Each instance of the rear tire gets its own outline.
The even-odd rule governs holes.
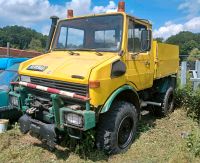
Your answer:
[[[174,91],[173,87],[169,87],[165,94],[162,96],[160,97],[163,98],[159,101],[162,102],[162,106],[160,107],[154,107],[153,110],[154,115],[159,116],[166,116],[172,112],[173,112],[174,106]]]
[[[104,151],[108,154],[115,154],[122,153],[128,150],[133,142],[134,138],[135,138],[138,119],[137,111],[134,105],[130,103],[123,101],[118,101],[120,102],[115,102],[108,112],[100,116],[100,118],[97,129],[96,142],[97,148]]]

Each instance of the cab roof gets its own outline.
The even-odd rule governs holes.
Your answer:
[[[111,12],[107,13],[94,14],[90,14],[81,16],[74,16],[71,18],[60,19],[59,21],[70,20],[83,18],[92,17],[102,16],[113,15],[118,15],[120,14],[124,16],[125,17],[130,17],[132,19],[142,23],[143,24],[152,26],[151,22],[149,20],[145,19],[141,19],[131,15],[124,12]]]

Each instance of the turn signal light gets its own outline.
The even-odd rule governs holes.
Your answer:
[[[73,10],[69,9],[67,11],[67,18],[73,18]]]
[[[100,86],[100,81],[89,81],[89,88],[99,88]]]
[[[118,4],[118,12],[125,12],[125,2],[124,1],[120,1]]]

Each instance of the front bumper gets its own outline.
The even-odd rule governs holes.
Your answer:
[[[90,110],[89,98],[77,95],[75,93],[71,93],[58,90],[53,88],[49,88],[32,84],[30,83],[21,82],[17,83],[11,83],[14,85],[18,84],[20,86],[17,94],[15,91],[10,92],[9,95],[17,98],[18,100],[18,108],[24,113],[25,113],[30,109],[33,107],[31,103],[34,102],[34,96],[37,96],[37,94],[35,95],[34,91],[37,90],[47,93],[49,93],[49,97],[52,105],[53,106],[49,108],[49,113],[43,116],[47,119],[43,121],[51,123],[54,122],[55,126],[58,130],[64,131],[66,128],[70,128],[77,129],[83,131],[85,131],[95,127],[96,123],[95,118],[95,112]],[[78,126],[75,124],[71,123],[67,123],[64,118],[67,113],[75,114],[81,117],[82,125]],[[77,110],[72,109],[68,106],[72,104],[70,104],[70,100],[75,100],[75,99],[78,101],[73,101],[74,103],[75,104],[80,102],[81,104],[81,109]],[[48,119],[52,119],[49,122]],[[64,96],[65,98],[62,97]]]
[[[60,128],[57,128],[56,124],[51,124],[45,123],[41,121],[34,119],[30,116],[26,114],[25,114],[19,119],[20,131],[24,134],[28,133],[28,132],[32,133],[38,137],[38,136],[47,143],[47,145],[53,148],[54,148],[57,143],[58,143],[59,139],[62,134],[60,133],[68,133],[69,136],[73,138],[80,139],[82,131],[85,131],[94,127],[95,127],[95,113],[92,111],[74,111],[68,108],[60,108],[60,113],[61,121]],[[83,126],[79,127],[75,126],[76,125],[66,123],[63,118],[67,113],[71,113],[78,114],[83,117]]]
[[[43,123],[40,121],[33,119],[29,116],[25,114],[19,120],[20,127],[20,131],[25,134],[29,132],[36,134],[38,137],[39,135],[41,139],[46,141],[48,146],[54,148],[57,142],[57,135],[55,129],[55,125],[53,124],[47,124]]]

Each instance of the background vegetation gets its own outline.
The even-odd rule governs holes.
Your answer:
[[[193,61],[197,59],[200,59],[200,33],[196,33],[196,34],[191,32],[183,31],[185,32],[181,32],[176,35],[172,36],[165,40],[162,38],[157,38],[155,39],[159,42],[162,42],[172,44],[179,45],[180,49],[180,55],[185,57],[180,57],[186,59],[187,59],[187,56],[189,56],[188,60]]]
[[[0,29],[0,46],[6,47],[8,41],[9,43],[10,41],[11,47],[21,49],[29,49],[38,51],[42,51],[45,49],[47,38],[47,36],[35,31],[35,30],[28,28],[20,26],[9,26],[1,28]],[[162,38],[155,38],[158,42],[162,42],[179,45],[180,47],[180,55],[183,56],[189,56],[188,60],[192,61],[198,59],[200,59],[200,33],[195,34],[195,33],[184,31],[186,32],[181,32],[176,35],[172,36],[165,40]],[[188,57],[183,57],[186,58]]]
[[[177,88],[175,92],[175,101],[176,107],[181,108],[182,108],[186,111],[186,115],[198,123],[199,127],[200,127],[200,86],[195,92],[193,89],[191,81],[188,79],[190,78],[188,74],[187,81],[187,83],[185,87],[181,87],[180,84],[179,79]],[[200,157],[200,128],[196,128],[197,129],[194,129],[188,134],[187,139],[187,145],[188,149],[190,152],[194,153],[195,156]]]
[[[45,48],[46,44],[47,36],[43,35],[44,34],[39,33],[34,30],[20,26],[8,26],[6,27],[0,28],[0,45],[1,47],[5,47],[7,46],[7,42],[10,42],[11,47],[24,50],[27,49],[39,51],[43,51]]]

